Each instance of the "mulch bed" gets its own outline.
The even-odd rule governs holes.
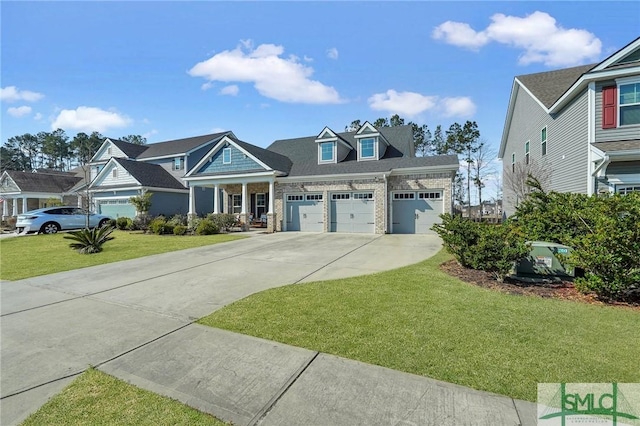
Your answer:
[[[496,281],[494,277],[489,273],[484,271],[465,268],[459,264],[456,260],[450,260],[440,265],[440,268],[446,273],[470,284],[515,295],[531,295],[546,298],[553,298],[569,300],[596,305],[607,305],[620,306],[640,311],[640,305],[616,302],[606,302],[599,299],[593,294],[584,294],[576,290],[572,282],[568,281],[558,281],[538,282],[534,283],[528,282],[523,282],[508,278],[501,282]]]

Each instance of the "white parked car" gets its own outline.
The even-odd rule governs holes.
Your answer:
[[[85,210],[77,207],[63,206],[38,209],[26,212],[17,216],[16,229],[18,233],[30,233],[37,232],[47,234],[54,234],[62,230],[80,229],[86,226],[87,215]],[[112,218],[99,214],[89,213],[89,228],[101,227],[108,223]]]

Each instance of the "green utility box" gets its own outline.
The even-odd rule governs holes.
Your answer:
[[[563,260],[561,256],[570,254],[571,248],[564,245],[554,243],[538,241],[528,242],[531,248],[528,257],[519,261],[516,266],[516,276],[523,276],[561,277],[574,277],[575,273],[574,268],[563,264]]]

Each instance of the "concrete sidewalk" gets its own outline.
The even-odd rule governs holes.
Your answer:
[[[0,424],[18,424],[91,365],[149,389],[173,397],[236,424],[387,424],[396,421],[403,424],[446,424],[451,419],[451,424],[518,424],[519,418],[531,418],[528,404],[369,365],[196,325],[193,321],[245,296],[273,287],[302,282],[359,275],[407,265],[432,256],[441,248],[437,236],[278,233],[253,237],[237,241],[0,284],[1,295]]]

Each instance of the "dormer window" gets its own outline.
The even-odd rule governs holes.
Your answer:
[[[184,169],[184,157],[175,157],[174,159],[174,163],[173,170],[180,170]]]
[[[372,159],[376,159],[376,142],[375,138],[364,138],[359,140],[359,149],[358,149],[360,160]]]
[[[320,148],[320,162],[335,162],[335,142],[323,142],[319,144]]]

